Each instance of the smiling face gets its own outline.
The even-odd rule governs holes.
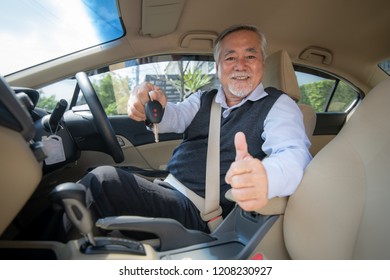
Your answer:
[[[259,35],[253,31],[245,30],[240,30],[227,35],[221,42],[217,68],[218,77],[223,87],[228,105],[232,106],[239,103],[243,98],[247,96],[261,83],[264,70],[264,62],[261,49]]]

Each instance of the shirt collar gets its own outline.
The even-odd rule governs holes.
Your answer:
[[[261,82],[255,89],[253,92],[243,99],[240,103],[229,108],[226,103],[226,99],[222,86],[219,87],[216,97],[216,102],[220,104],[222,108],[230,110],[239,107],[244,104],[247,100],[254,101],[256,101],[268,95],[264,90],[263,84]]]

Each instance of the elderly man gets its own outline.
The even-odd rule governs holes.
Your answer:
[[[183,142],[176,148],[168,165],[168,171],[179,181],[198,195],[205,197],[206,160],[211,103],[215,100],[222,107],[220,143],[221,206],[225,217],[235,204],[225,199],[225,192],[232,187],[232,195],[241,208],[247,211],[257,210],[265,206],[270,198],[291,195],[298,186],[306,166],[311,159],[309,151],[310,142],[306,136],[301,112],[293,100],[281,91],[265,89],[262,84],[265,57],[266,39],[255,27],[246,25],[237,25],[224,30],[216,40],[214,55],[217,65],[217,72],[221,85],[217,92],[196,92],[184,101],[177,104],[168,103],[166,96],[160,88],[149,83],[142,83],[133,90],[128,101],[128,116],[137,121],[145,121],[145,105],[150,99],[159,101],[166,110],[159,126],[159,132],[171,132],[184,133]],[[207,224],[191,200],[166,182],[154,183],[127,172],[110,167],[99,167],[82,179],[81,183],[91,189],[99,216],[136,215],[154,217],[167,217],[175,219],[188,228],[208,231]]]

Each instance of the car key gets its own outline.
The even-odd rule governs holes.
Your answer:
[[[147,121],[153,125],[153,130],[156,144],[158,141],[159,143],[158,130],[158,123],[160,123],[162,119],[164,111],[162,105],[157,101],[148,101],[145,106],[145,112],[147,119]]]

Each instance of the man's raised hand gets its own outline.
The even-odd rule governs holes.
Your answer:
[[[241,132],[237,132],[234,141],[236,152],[235,160],[231,165],[225,177],[226,182],[232,186],[232,196],[242,209],[249,211],[254,211],[262,208],[268,203],[268,180],[266,172],[262,163],[259,159],[254,158],[249,154],[245,134]]]

